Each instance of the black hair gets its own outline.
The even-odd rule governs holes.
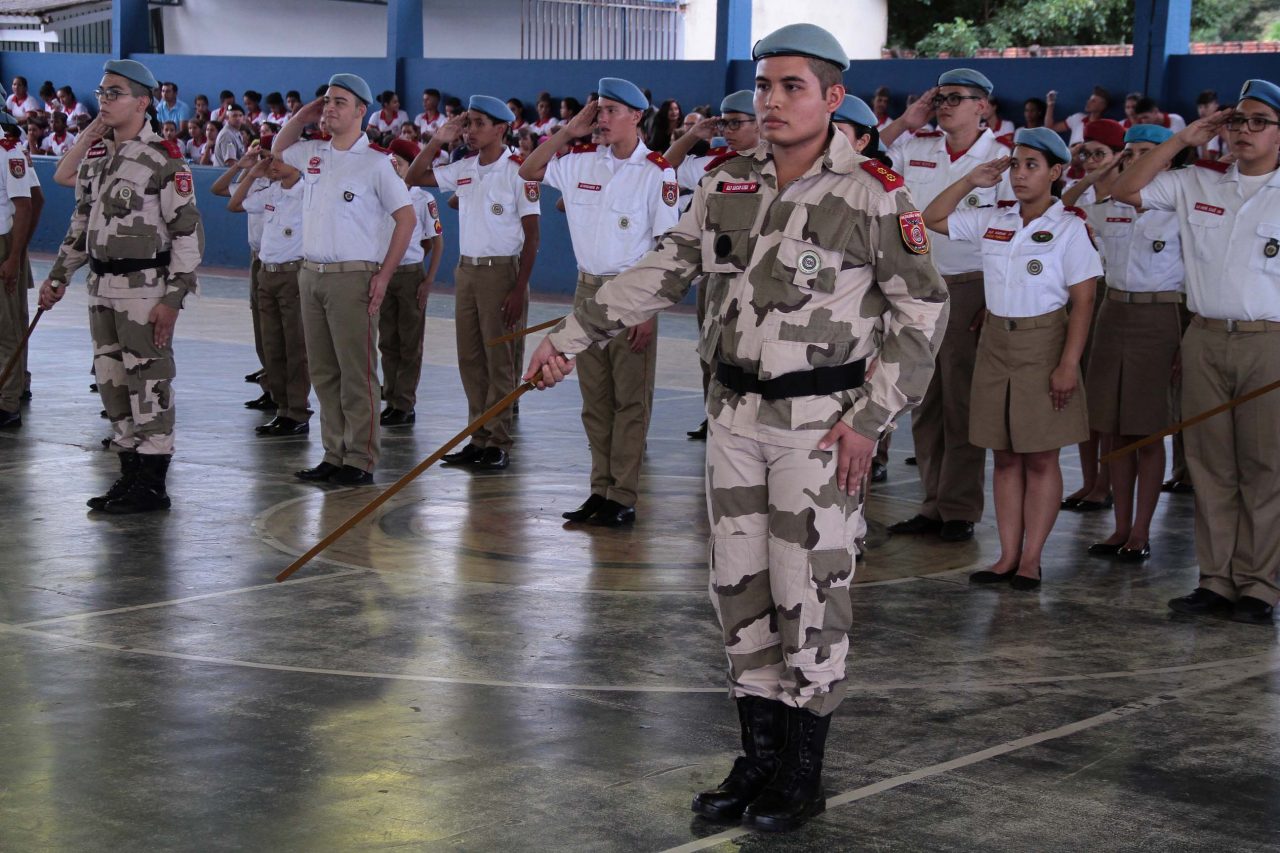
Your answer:
[[[223,89],[220,93],[219,99],[221,101],[225,100],[229,98],[233,100],[235,96],[232,91]]]
[[[582,110],[582,104],[575,97],[569,96],[561,99],[562,104],[567,107],[573,115],[575,115]]]
[[[266,96],[265,101],[268,105],[283,105],[284,101],[283,97],[279,91],[273,91]]]
[[[1144,96],[1135,103],[1133,108],[1135,114],[1160,110],[1158,103],[1154,98]]]
[[[320,85],[317,89],[316,88],[315,97],[320,98],[325,96],[329,87],[328,83]]]
[[[379,104],[385,105],[390,102],[391,98],[396,96],[393,90],[384,90],[376,99]]]
[[[430,95],[436,97],[438,100],[441,96],[441,92],[435,88],[426,88],[423,93],[425,95]]]
[[[179,89],[178,85],[175,81],[167,80],[161,82],[161,89],[165,86],[172,86],[175,94],[178,93]]]
[[[289,90],[285,95],[286,99],[291,98],[301,101],[301,96],[299,90]]]
[[[28,82],[25,76],[20,75],[16,75],[12,78],[14,82],[21,81],[22,85],[29,88]]]
[[[261,94],[254,90],[248,89],[250,90],[245,90],[244,95],[245,100],[249,100],[251,99],[256,102],[261,102],[262,98]]]
[[[1107,107],[1110,107],[1112,100],[1111,94],[1103,86],[1094,86],[1092,92],[1093,95],[1100,97],[1106,102]]]
[[[41,97],[46,99],[57,93],[52,83],[52,81],[46,80],[42,85],[38,93]]]
[[[1218,95],[1216,91],[1211,89],[1206,89],[1199,94],[1196,100],[1197,106],[1218,102]]]

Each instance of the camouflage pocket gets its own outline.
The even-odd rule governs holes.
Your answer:
[[[775,278],[804,289],[825,293],[834,293],[837,275],[840,270],[843,254],[839,251],[824,249],[810,241],[783,235],[778,247],[773,269]]]
[[[104,198],[104,208],[109,216],[122,216],[142,211],[145,201],[145,186],[129,180],[116,180]]]
[[[702,271],[709,273],[735,273],[744,271],[750,259],[754,243],[752,231],[761,202],[759,195],[727,196],[713,194],[707,197],[707,217],[702,237]]]
[[[801,608],[799,645],[804,648],[823,648],[837,645],[845,639],[852,626],[852,608],[849,589],[854,573],[854,556],[851,550],[844,548],[811,551],[809,559],[809,589]]]

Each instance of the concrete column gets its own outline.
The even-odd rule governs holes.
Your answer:
[[[147,0],[115,0],[112,4],[112,57],[118,59],[129,58],[132,54],[147,53],[150,49],[149,26],[149,14]]]
[[[412,93],[405,91],[407,77],[406,60],[423,58],[424,43],[423,18],[423,0],[388,0],[387,15],[387,58],[389,75],[394,81],[393,88],[399,95],[406,110],[412,114],[412,104],[417,102]]]
[[[1135,0],[1134,21],[1134,54],[1130,74],[1130,90],[1141,91],[1163,103],[1168,56],[1189,53],[1192,0]]]
[[[752,32],[751,28],[752,10],[751,0],[717,0],[715,61],[721,68],[722,87],[727,91],[729,79],[729,63],[736,60],[750,60],[752,45]]]

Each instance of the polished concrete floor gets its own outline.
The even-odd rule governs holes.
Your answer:
[[[975,542],[957,547],[884,536],[883,524],[910,514],[920,491],[905,428],[895,440],[889,481],[870,500],[871,547],[858,575],[847,701],[837,714],[828,749],[829,812],[792,837],[761,837],[691,819],[691,794],[720,780],[735,753],[735,716],[724,694],[719,636],[705,592],[702,446],[683,435],[701,419],[691,316],[663,318],[659,384],[638,525],[628,530],[564,529],[558,514],[585,498],[587,456],[574,387],[524,397],[512,467],[494,475],[433,468],[286,585],[272,576],[378,491],[305,486],[290,473],[319,459],[319,438],[257,439],[242,375],[255,368],[243,279],[206,277],[204,297],[178,323],[178,444],[169,514],[113,519],[89,514],[82,503],[114,477],[88,373],[90,355],[81,286],[39,324],[30,353],[35,395],[20,430],[0,435],[0,834],[0,851],[693,850],[931,851],[1280,850],[1280,666],[1274,629],[1171,617],[1163,602],[1195,587],[1190,497],[1166,497],[1159,510],[1153,560],[1133,568],[1084,556],[1084,546],[1110,530],[1105,517],[1064,514],[1051,538],[1039,593],[969,589],[964,575],[995,553],[990,510]],[[389,483],[462,427],[466,412],[452,358],[451,299],[433,295],[417,427],[385,435],[380,484]],[[564,309],[535,304],[531,323]],[[1073,453],[1065,455],[1069,486],[1079,479]]]

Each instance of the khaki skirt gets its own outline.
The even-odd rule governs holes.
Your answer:
[[[1099,432],[1131,436],[1151,434],[1167,428],[1172,422],[1170,391],[1172,378],[1172,365],[1180,344],[1183,306],[1177,303],[1128,303],[1108,299],[1101,309],[1095,329],[1094,343],[1086,373],[1086,381],[1090,427]]]
[[[979,341],[970,401],[970,443],[980,447],[1024,453],[1041,452],[1079,443],[1088,439],[1089,429],[1084,384],[1082,378],[1065,409],[1055,412],[1050,395],[1050,375],[1059,362],[1066,339],[1067,314],[1064,308],[1046,315],[1008,320],[991,314],[984,323]]]

